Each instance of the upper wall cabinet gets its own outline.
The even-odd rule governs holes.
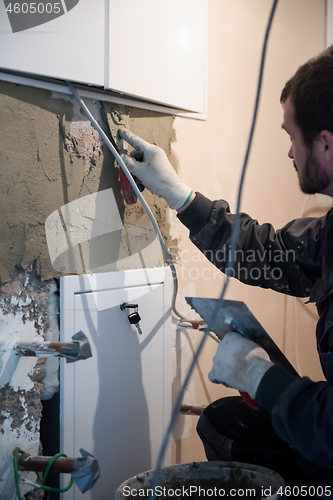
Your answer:
[[[55,0],[17,1],[2,0],[0,4],[0,67],[7,70],[72,81],[100,87],[120,94],[187,111],[205,113],[205,103],[207,64],[207,0]]]
[[[110,0],[109,19],[109,52],[108,87],[132,95],[178,108],[200,112],[204,111],[206,60],[206,0]]]
[[[71,2],[39,0],[35,2],[14,0],[13,2],[0,0],[0,64],[2,68],[65,80],[71,80],[100,86],[104,85],[105,4],[104,0],[80,0],[76,6],[70,9]],[[30,28],[24,29],[34,22],[42,23]]]

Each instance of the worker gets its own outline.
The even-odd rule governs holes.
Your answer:
[[[241,212],[233,275],[245,283],[259,286],[297,297],[309,297],[309,302],[316,302],[319,315],[316,331],[317,348],[326,381],[315,382],[306,377],[297,378],[279,365],[272,363],[265,350],[235,332],[228,333],[219,344],[209,376],[210,380],[247,393],[261,405],[259,409],[250,409],[239,396],[223,398],[209,405],[199,419],[197,430],[203,442],[208,460],[237,461],[265,466],[279,472],[289,484],[318,487],[315,493],[327,497],[333,494],[333,245],[333,208],[325,216],[318,218],[301,218],[292,221],[277,231],[269,224],[260,224],[246,214]],[[283,128],[290,137],[291,145],[288,154],[297,172],[301,191],[309,194],[320,193],[333,197],[333,45],[300,67],[282,90]],[[171,209],[177,210],[179,219],[190,231],[190,239],[220,270],[225,272],[235,215],[231,214],[226,200],[211,201],[182,182],[170,164],[163,150],[144,141],[126,130],[120,130],[118,134],[134,148],[134,153],[121,155],[128,168],[151,192],[164,198]],[[309,494],[305,488],[302,495]]]

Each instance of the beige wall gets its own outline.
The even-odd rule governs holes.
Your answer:
[[[180,118],[175,119],[176,141],[172,147],[178,158],[182,178],[195,189],[212,199],[225,198],[235,211],[239,178],[244,158],[252,117],[263,39],[272,2],[265,0],[209,0],[208,91],[208,120],[203,122]],[[289,140],[285,132],[281,130],[282,114],[279,98],[283,86],[300,64],[324,49],[325,27],[325,0],[279,0],[268,47],[259,114],[245,182],[242,209],[260,222],[270,222],[277,228],[300,215],[321,215],[331,204],[330,200],[320,196],[308,198],[299,191],[296,174],[287,155]],[[322,376],[315,348],[315,334],[316,312],[313,305],[304,305],[305,300],[296,299],[254,287],[249,287],[232,281],[227,297],[245,301],[255,315],[301,373],[317,379]],[[172,236],[179,239],[179,259],[178,266],[181,283],[178,303],[180,310],[195,317],[181,299],[185,296],[219,297],[223,279],[204,258],[198,263],[198,252],[188,239],[188,231],[173,217]],[[206,405],[231,391],[210,383],[207,378],[217,344],[209,338],[184,400],[184,404]],[[201,443],[195,432],[196,416],[181,416],[175,433],[174,460],[183,462],[205,459]],[[194,331],[176,333],[176,366],[178,375],[183,378],[192,357],[192,351],[199,342],[200,334]]]

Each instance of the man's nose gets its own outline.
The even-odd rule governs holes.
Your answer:
[[[293,147],[291,146],[288,153],[288,157],[291,159],[294,159],[293,152]]]

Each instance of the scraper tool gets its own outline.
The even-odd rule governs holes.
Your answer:
[[[252,313],[248,308],[244,302],[231,300],[224,300],[220,309],[214,325],[209,325],[210,330],[215,333],[221,341],[226,334],[232,331],[237,332],[246,338],[253,341],[265,350],[269,355],[272,362],[281,365],[289,372],[295,376],[299,377],[298,373]],[[216,306],[218,299],[190,297],[186,297],[187,302],[201,317],[207,324],[209,323],[212,313]],[[243,393],[243,398],[251,407],[255,407],[253,403],[255,403],[248,395]]]

